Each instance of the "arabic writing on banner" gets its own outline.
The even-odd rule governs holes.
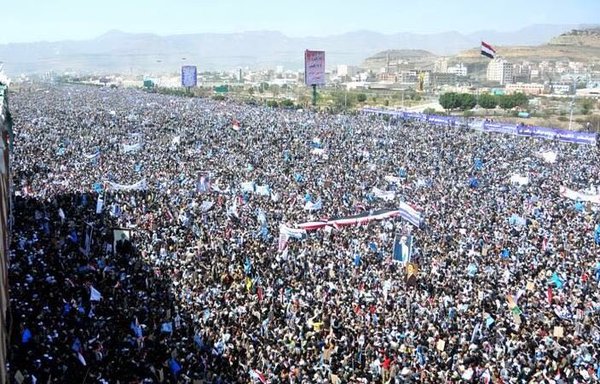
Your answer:
[[[579,144],[595,145],[597,141],[597,137],[596,133],[571,131],[567,130],[545,127],[495,123],[479,121],[469,122],[469,128],[486,132],[491,132],[538,138],[554,140]],[[365,113],[384,114],[406,119],[412,119],[442,125],[465,125],[465,119],[460,117],[429,115],[414,112],[394,111],[384,110],[373,108],[365,108],[361,111]]]
[[[310,86],[315,85],[325,85],[325,51],[315,51],[305,50],[305,84]]]

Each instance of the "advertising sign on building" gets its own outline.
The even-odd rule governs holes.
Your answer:
[[[305,50],[305,84],[310,86],[315,85],[325,85],[325,51],[315,51]]]

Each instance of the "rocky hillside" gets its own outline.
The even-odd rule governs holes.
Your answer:
[[[416,66],[421,68],[430,65],[437,57],[436,55],[428,51],[422,50],[404,49],[402,50],[388,50],[380,52],[368,58],[363,62],[362,67],[369,70],[377,71],[382,68],[386,67],[389,63],[390,67],[395,69],[399,67],[400,69],[411,68]]]
[[[594,28],[579,30],[576,29],[551,39],[548,45],[561,46],[568,46],[589,47],[593,47],[600,48],[600,27],[596,27],[598,28]]]
[[[547,60],[564,60],[586,62],[596,62],[600,60],[600,28],[591,28],[589,29],[573,30],[570,32],[562,34],[552,39],[546,44],[535,46],[499,46],[495,47],[498,56],[514,61],[526,60],[536,62]],[[480,48],[478,47],[461,53],[455,57],[456,60],[468,63],[488,61],[488,59],[480,55]]]

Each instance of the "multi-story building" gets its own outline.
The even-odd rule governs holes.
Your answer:
[[[442,59],[438,59],[434,64],[434,72],[437,73],[447,73],[448,67],[448,59],[446,58],[440,58]]]
[[[505,88],[506,93],[517,93],[519,92],[531,95],[538,95],[549,92],[549,86],[545,84],[535,83],[516,83],[514,84],[507,84]]]
[[[493,60],[488,64],[487,71],[487,81],[493,81],[498,82],[502,85],[509,84],[513,83],[513,64],[504,59],[498,58]]]
[[[358,72],[358,68],[356,66],[348,65],[338,65],[337,68],[337,74],[339,77],[343,77],[347,76],[351,77],[355,76]]]
[[[552,93],[554,94],[561,95],[565,95],[572,94],[573,92],[573,84],[571,83],[554,83],[556,84],[552,84]]]
[[[522,63],[518,64],[513,65],[513,72],[514,82],[529,82],[529,80],[531,73],[531,66],[527,63]],[[528,79],[526,80],[517,80],[517,77],[521,79]]]
[[[434,73],[432,77],[433,85],[436,87],[448,85],[456,85],[457,81],[457,75],[452,73]]]
[[[463,77],[467,76],[468,72],[467,67],[462,63],[455,65],[447,68],[446,73],[455,74],[458,76],[462,76]]]

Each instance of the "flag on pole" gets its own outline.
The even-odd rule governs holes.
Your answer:
[[[278,245],[278,251],[281,252],[285,250],[287,246],[287,242],[289,238],[289,237],[285,232],[281,231],[280,230]]]
[[[85,243],[84,248],[85,246],[84,252],[86,257],[89,257],[91,250],[92,241],[93,227],[90,223],[87,223],[85,235]]]
[[[90,297],[90,301],[99,301],[103,298],[102,297],[101,293],[92,286],[91,285]]]
[[[485,56],[491,59],[494,59],[495,57],[496,52],[494,48],[490,45],[487,43],[482,41],[481,44],[481,55]]]
[[[261,371],[254,369],[253,369],[249,371],[251,378],[256,381],[256,380],[260,382],[261,383],[265,384],[269,381],[267,381],[265,376]]]
[[[85,359],[81,353],[79,352],[77,352],[77,357],[80,362],[83,366],[87,366],[86,360]]]

